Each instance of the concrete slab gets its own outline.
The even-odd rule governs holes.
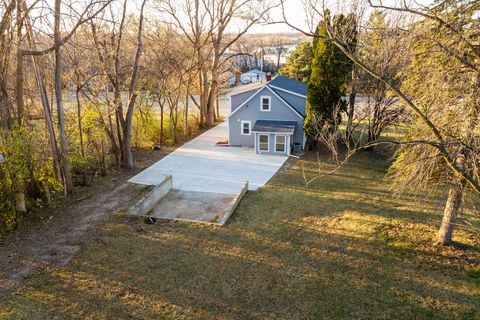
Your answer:
[[[232,195],[238,193],[245,181],[249,181],[249,190],[255,190],[267,183],[288,158],[284,156],[266,155],[257,155],[252,148],[215,146],[216,142],[228,139],[228,128],[226,123],[222,123],[184,145],[128,181],[134,183],[148,185],[155,185],[163,181],[165,175],[173,175],[173,189],[184,191],[205,192]]]
[[[230,211],[232,202],[235,196],[208,192],[183,191],[179,190],[171,190],[165,197],[152,208],[148,215],[155,218],[162,219],[188,221],[200,222],[217,224],[221,224],[224,218]]]
[[[170,192],[172,188],[172,176],[164,176],[164,180],[160,184],[149,186],[144,190],[144,194],[139,200],[136,204],[129,208],[128,213],[130,215],[144,215],[148,213],[156,204]]]

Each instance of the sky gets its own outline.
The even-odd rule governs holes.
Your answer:
[[[287,20],[293,25],[298,27],[306,31],[310,31],[314,28],[309,27],[306,20],[307,16],[303,0],[285,0],[285,11],[287,16]],[[295,30],[285,24],[274,24],[272,25],[259,25],[253,26],[248,33],[278,33],[295,32]],[[348,0],[326,0],[327,5],[334,11],[334,8],[340,6],[348,8],[352,5],[352,1]],[[275,21],[283,20],[282,17],[282,10],[278,8],[271,13],[271,19]],[[394,5],[400,1],[402,2],[405,0],[372,0],[372,2],[377,3],[383,2],[386,5]],[[427,5],[432,4],[433,0],[415,0],[406,0],[421,5]]]
[[[287,18],[290,23],[303,29],[308,30],[306,19],[306,15],[304,7],[302,0],[285,0],[285,11],[287,15]],[[285,24],[274,24],[272,25],[258,25],[254,26],[250,29],[250,33],[275,33],[296,32],[292,28]],[[283,20],[282,15],[282,11],[280,8],[276,8],[271,14],[271,19],[275,21],[279,21]]]
[[[353,3],[358,3],[363,1],[364,5],[361,7],[370,8],[367,0],[284,0],[285,11],[288,22],[292,25],[306,32],[313,32],[319,21],[315,21],[312,27],[307,21],[307,12],[304,1],[317,2],[319,8],[323,1],[325,1],[326,5],[334,15],[338,11],[346,12],[350,11]],[[255,25],[250,28],[248,33],[252,34],[279,33],[290,33],[299,31],[283,23]],[[426,5],[431,4],[434,0],[370,0],[375,3],[383,3],[384,5],[399,6],[405,1],[408,3],[415,3],[418,5]],[[269,17],[269,21],[279,22],[283,21],[282,9],[279,5],[271,11]],[[238,20],[229,25],[229,32],[236,33],[244,28],[244,21]],[[152,8],[149,12],[153,19],[160,14],[155,5],[159,2],[151,1],[153,4]],[[139,1],[131,1],[129,7],[131,12],[139,12]],[[256,0],[261,2],[266,1],[271,1],[278,4],[280,0]],[[180,20],[187,22],[186,16],[181,16]],[[167,15],[162,15],[163,18],[172,19]],[[180,5],[185,0],[179,0]],[[183,10],[179,8],[179,15]]]

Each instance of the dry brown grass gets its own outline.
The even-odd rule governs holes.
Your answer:
[[[303,186],[301,168],[303,164],[311,176],[315,174],[315,157],[309,153],[301,160],[290,160],[266,187],[256,192],[248,193],[227,225],[219,227],[185,223],[163,222],[148,226],[140,221],[117,215],[107,222],[94,239],[65,267],[47,266],[29,278],[16,294],[0,304],[0,318],[29,319],[325,319],[472,319],[480,317],[480,281],[475,270],[480,262],[480,241],[478,233],[468,228],[459,228],[455,233],[456,246],[452,248],[432,246],[432,240],[439,223],[443,198],[415,198],[407,196],[394,198],[383,178],[387,166],[386,160],[369,154],[360,155],[347,167],[314,183],[306,190]],[[480,226],[479,215],[468,209],[463,217],[476,227]]]

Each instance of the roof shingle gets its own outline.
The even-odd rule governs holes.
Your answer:
[[[268,85],[282,89],[286,90],[302,95],[306,96],[307,92],[307,84],[287,77],[281,76],[279,75],[269,82]]]
[[[252,132],[259,132],[278,133],[293,134],[295,130],[297,122],[293,121],[289,121],[267,120],[257,120],[252,130]]]

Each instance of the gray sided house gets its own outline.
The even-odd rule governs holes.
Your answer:
[[[271,81],[254,87],[247,87],[244,91],[235,92],[230,95],[231,103],[231,112],[228,117],[229,139],[229,144],[233,146],[246,146],[255,148],[256,153],[267,154],[290,155],[295,144],[295,149],[304,149],[306,139],[303,127],[306,110],[306,84],[283,76],[278,76]]]

